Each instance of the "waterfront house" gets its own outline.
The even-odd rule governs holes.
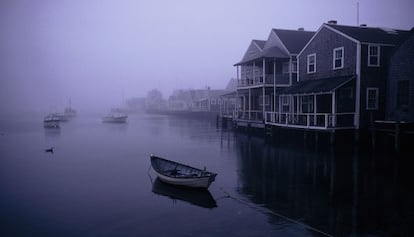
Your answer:
[[[389,59],[394,49],[408,33],[406,31],[383,28],[362,26],[352,26],[338,25],[336,21],[331,21],[322,25],[297,56],[298,60],[298,66],[297,83],[281,92],[279,96],[279,111],[266,113],[266,124],[283,127],[300,128],[316,130],[358,129],[369,127],[373,120],[384,119],[385,112],[386,83],[388,72],[388,65]]]
[[[305,31],[301,28],[296,30],[272,29],[266,41],[258,40],[253,40],[250,44],[241,61],[235,64],[237,68],[237,88],[236,95],[238,99],[239,106],[234,119],[238,126],[264,127],[264,115],[266,111],[278,111],[278,94],[282,89],[290,86],[295,83],[297,71],[297,55],[309,40],[313,36],[314,32]]]
[[[220,96],[230,91],[220,89],[216,90],[208,87],[205,89],[198,89],[178,90],[174,91],[172,95],[168,98],[168,110],[172,112],[206,112],[211,113],[218,114],[220,110],[220,105],[222,102]]]
[[[410,34],[410,35],[395,51],[391,57],[388,76],[387,91],[387,120],[410,122],[414,122],[414,28]]]

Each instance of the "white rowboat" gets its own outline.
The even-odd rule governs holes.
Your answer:
[[[160,180],[166,183],[183,186],[195,188],[208,188],[218,174],[203,170],[186,165],[159,157],[151,155],[151,165]]]

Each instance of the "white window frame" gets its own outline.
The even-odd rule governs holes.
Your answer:
[[[379,67],[380,65],[380,45],[370,44],[369,44],[367,48],[368,60],[367,58],[368,62],[368,66],[373,67]],[[371,56],[371,51],[370,49],[373,48],[377,48],[377,55],[372,55]],[[371,63],[371,57],[375,57],[376,56],[377,58],[377,64],[375,64]]]
[[[312,73],[316,73],[316,53],[311,54],[307,55],[307,72],[308,74]],[[310,58],[312,58],[313,56],[314,61],[313,66],[315,67],[313,69],[315,70],[311,71],[309,70],[311,65],[312,65],[310,62]]]
[[[334,48],[333,51],[333,68],[334,70],[338,69],[342,69],[344,66],[344,47],[337,47],[339,48]],[[336,67],[336,63],[335,65],[336,60],[340,60],[341,61],[341,65],[338,67]],[[339,58],[337,58],[337,54],[336,53],[338,52],[341,51],[341,57]]]
[[[368,87],[366,90],[366,109],[369,110],[378,110],[379,98],[379,89],[375,87]],[[375,105],[373,106],[370,105],[370,99],[369,97],[370,91],[375,91]]]
[[[281,104],[280,112],[285,113],[286,113],[284,109],[285,108],[286,108],[288,113],[290,110],[290,97],[291,99],[290,95],[282,95],[280,96]]]

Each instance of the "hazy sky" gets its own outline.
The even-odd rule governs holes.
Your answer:
[[[224,88],[229,79],[236,76],[236,70],[232,65],[241,59],[251,40],[258,39],[266,40],[272,28],[296,29],[303,26],[306,30],[317,30],[323,22],[334,19],[340,24],[356,25],[357,0],[254,0],[210,0],[206,1],[188,0],[34,0],[0,0],[0,111],[10,111],[14,108],[21,110],[62,110],[71,97],[73,107],[86,109],[99,103],[101,108],[110,107],[121,103],[123,97],[145,96],[146,92],[154,88],[159,88],[166,98],[174,89],[202,88],[209,86],[215,89]],[[414,25],[414,0],[359,0],[360,10],[360,24],[365,23],[371,26],[379,26],[410,30]]]

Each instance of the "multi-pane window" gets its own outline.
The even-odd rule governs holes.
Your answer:
[[[316,72],[316,54],[309,54],[311,55],[307,55],[307,73],[312,73]]]
[[[309,113],[313,112],[313,108],[314,98],[312,95],[307,95],[309,96],[305,96],[301,97],[301,112],[304,113]]]
[[[339,47],[341,48],[335,48],[333,51],[333,69],[338,69],[343,68],[344,64],[344,47]]]
[[[369,110],[377,110],[378,108],[379,91],[378,88],[367,88],[366,99],[366,109]]]
[[[279,98],[281,98],[282,112],[289,112],[290,98],[289,96],[283,95]]]
[[[369,45],[368,48],[368,66],[379,66],[380,64],[380,47],[377,45]]]
[[[408,107],[409,103],[409,91],[410,89],[409,80],[399,80],[397,86],[397,107]]]

